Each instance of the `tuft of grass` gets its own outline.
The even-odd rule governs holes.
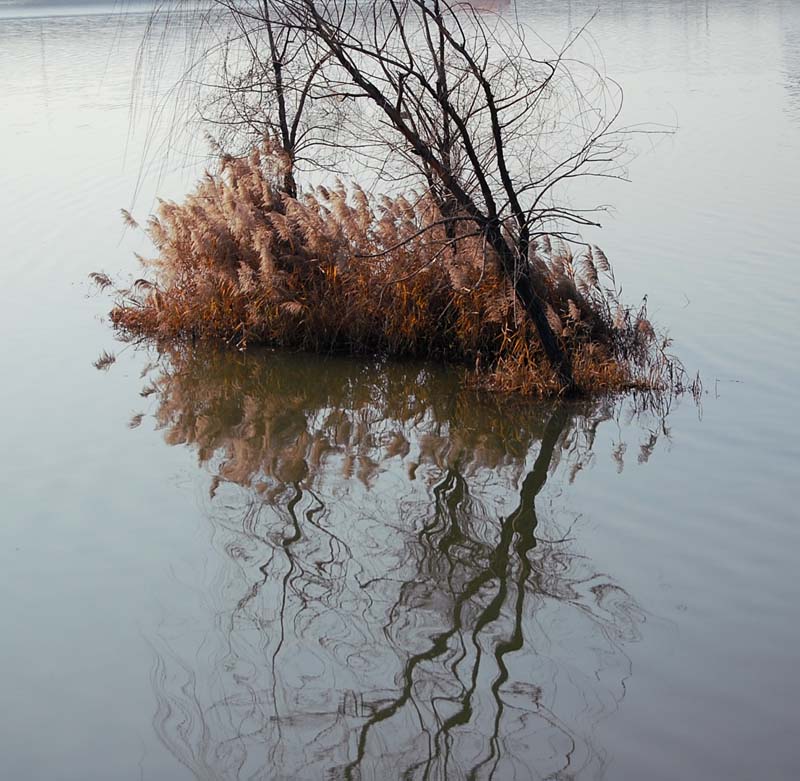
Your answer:
[[[97,359],[93,362],[93,366],[97,369],[103,371],[107,370],[110,366],[114,364],[116,360],[116,356],[108,351],[104,350]]]
[[[358,186],[319,187],[292,198],[281,190],[286,156],[268,142],[245,157],[222,156],[217,172],[207,174],[183,203],[162,201],[144,229],[157,249],[155,258],[142,260],[147,276],[120,290],[110,319],[124,336],[170,342],[205,340],[241,348],[254,344],[317,352],[429,358],[463,364],[473,370],[473,383],[492,389],[544,397],[558,395],[562,388],[493,253],[487,247],[475,225],[462,215],[445,229],[438,206],[430,194],[413,192],[393,197],[369,195]],[[669,341],[650,324],[645,305],[634,309],[623,304],[609,261],[598,247],[573,245],[553,236],[542,235],[532,244],[530,258],[541,281],[537,293],[545,303],[550,324],[570,354],[578,387],[584,395],[639,390],[680,392],[692,387],[679,361],[669,353]],[[104,287],[105,275],[92,275]]]

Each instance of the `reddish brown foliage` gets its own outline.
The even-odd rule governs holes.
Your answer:
[[[309,351],[425,357],[462,363],[478,370],[477,381],[501,389],[545,396],[558,394],[561,389],[511,288],[475,227],[467,220],[456,222],[456,240],[447,237],[435,201],[426,195],[373,198],[357,187],[320,188],[295,200],[279,188],[285,163],[282,154],[266,145],[246,158],[223,158],[218,175],[207,175],[182,205],[164,201],[145,229],[158,250],[158,258],[144,262],[150,273],[121,293],[111,316],[115,326],[128,334],[165,340],[198,339],[222,341],[241,348],[253,343]],[[544,236],[537,241],[532,256],[551,325],[571,355],[578,387],[584,392],[611,392],[634,388],[658,389],[675,382],[681,367],[664,353],[668,342],[658,339],[643,310],[634,311],[621,305],[608,260],[597,248],[583,248],[576,257],[567,243]]]

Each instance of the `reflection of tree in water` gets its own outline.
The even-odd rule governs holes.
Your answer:
[[[454,377],[424,370],[274,356],[265,359],[209,354],[175,359],[150,388],[159,399],[156,416],[170,442],[191,444],[214,473],[211,504],[215,535],[227,561],[212,594],[216,623],[203,632],[163,628],[152,682],[159,702],[154,724],[162,741],[197,778],[561,778],[602,775],[605,753],[593,740],[594,726],[621,700],[630,665],[623,644],[635,637],[642,616],[633,599],[540,517],[548,475],[574,468],[590,455],[596,427],[610,412],[599,406],[586,409],[526,405],[514,410],[460,389]]]

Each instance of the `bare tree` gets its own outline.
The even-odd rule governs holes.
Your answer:
[[[158,0],[149,20],[137,62],[137,80],[158,81],[161,77],[161,64],[175,40],[182,41],[184,60],[176,83],[168,86],[163,103],[155,107],[150,130],[162,121],[170,124],[168,138],[171,144],[175,126],[198,116],[223,154],[246,154],[266,141],[283,156],[282,190],[291,197],[297,197],[296,166],[319,168],[335,158],[335,140],[346,106],[319,98],[320,73],[329,55],[305,31],[287,22],[284,5],[265,0],[206,0],[200,3],[168,3]],[[167,30],[181,32],[182,36],[165,36]],[[163,115],[171,109],[171,117]]]
[[[207,108],[213,122],[248,142],[269,138],[286,153],[282,191],[293,198],[299,194],[294,170],[299,161],[313,170],[328,167],[326,159],[357,149],[358,165],[403,189],[434,200],[437,214],[406,239],[418,240],[423,233],[442,248],[430,253],[431,263],[445,252],[457,259],[462,238],[482,237],[484,262],[496,265],[529,320],[565,394],[577,391],[570,354],[559,320],[559,275],[551,272],[546,261],[549,237],[574,238],[583,227],[597,225],[595,212],[566,205],[563,185],[578,177],[620,176],[621,135],[613,127],[621,107],[621,90],[589,63],[571,58],[572,47],[580,32],[540,58],[528,48],[534,34],[500,15],[480,13],[467,3],[429,0],[209,0],[229,23],[216,34],[222,42],[203,51],[203,57],[219,57],[218,81],[209,83],[216,98]],[[205,12],[205,27],[213,27],[215,15]],[[387,256],[395,247],[380,248]]]
[[[324,156],[320,148],[333,149],[337,146],[333,141],[342,122],[343,107],[332,101],[323,101],[320,94],[321,72],[329,55],[307,31],[286,20],[286,6],[266,0],[244,3],[228,0],[214,0],[215,5],[231,20],[233,29],[227,36],[214,100],[207,110],[210,120],[225,130],[242,133],[251,146],[266,138],[273,139],[285,153],[286,163],[283,180],[283,191],[295,198],[298,192],[294,166],[304,162],[320,168]]]
[[[534,323],[543,348],[568,394],[575,388],[570,358],[548,321],[546,277],[536,259],[536,238],[551,233],[571,233],[569,226],[596,225],[589,213],[559,205],[554,196],[561,182],[580,176],[614,175],[613,164],[621,147],[611,130],[621,104],[619,92],[588,65],[567,59],[570,42],[547,59],[536,59],[529,51],[524,30],[497,17],[481,15],[469,6],[438,0],[376,0],[360,4],[337,0],[282,0],[284,22],[319,43],[335,65],[326,74],[328,94],[354,99],[372,108],[372,120],[389,135],[378,135],[388,154],[411,163],[439,204],[449,241],[457,241],[456,224],[466,222],[478,229],[512,285],[517,298]]]

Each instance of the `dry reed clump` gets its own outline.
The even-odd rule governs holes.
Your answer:
[[[546,359],[533,328],[475,225],[464,219],[451,224],[456,235],[447,236],[435,201],[429,194],[373,198],[357,186],[320,187],[295,199],[280,189],[286,164],[282,152],[266,144],[245,158],[222,157],[219,173],[207,175],[182,204],[163,202],[144,228],[159,252],[155,259],[142,261],[149,274],[118,293],[111,320],[125,335],[163,340],[210,339],[240,347],[255,344],[310,351],[425,357],[461,363],[476,369],[475,381],[488,387],[542,396],[557,395],[562,388]],[[633,310],[622,305],[608,260],[598,248],[585,248],[576,256],[566,242],[543,235],[533,244],[531,260],[541,281],[538,293],[547,303],[548,319],[571,355],[578,387],[585,393],[645,389],[682,389],[685,378],[681,365],[667,354],[668,341],[657,336],[643,309]]]

